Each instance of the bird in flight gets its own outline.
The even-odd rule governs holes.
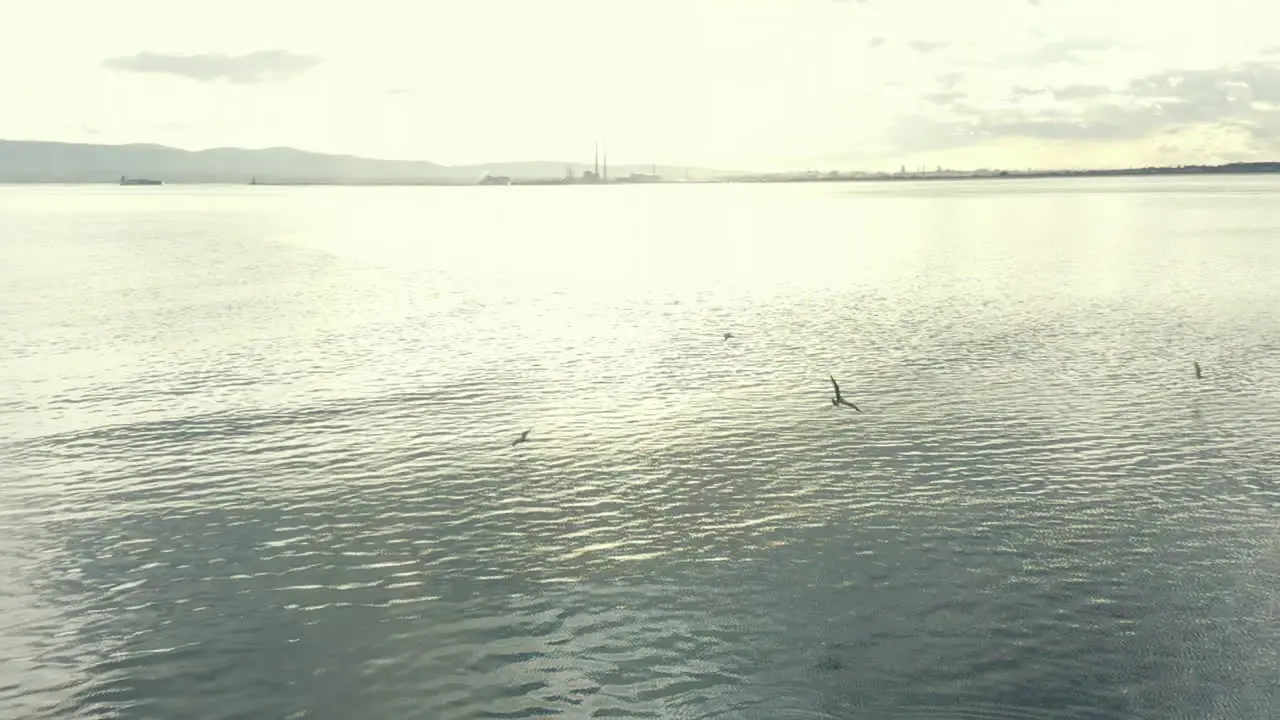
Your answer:
[[[1202,373],[1201,368],[1197,361],[1193,361],[1195,376],[1198,380],[1202,378]]]
[[[521,434],[514,442],[513,440],[512,446],[522,443],[527,441],[527,436],[531,430],[524,430]]]
[[[734,337],[732,333],[727,332],[723,334],[723,341],[726,341],[731,338]]]
[[[834,406],[838,407],[842,405],[852,408],[857,411],[861,412],[857,406],[847,401],[842,397],[839,386],[833,376],[831,378],[831,382],[834,388],[835,396],[831,401]]]

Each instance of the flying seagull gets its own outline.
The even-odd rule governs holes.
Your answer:
[[[734,337],[732,333],[727,332],[723,334],[723,336],[724,341],[726,341],[731,338]]]
[[[512,446],[522,443],[527,441],[527,436],[531,430],[526,430],[521,433],[520,437],[513,441]]]
[[[1193,361],[1195,376],[1198,380],[1202,378],[1202,373],[1200,365],[1195,361]]]
[[[834,388],[835,396],[831,401],[834,406],[838,407],[842,405],[852,408],[856,411],[862,412],[857,406],[843,399],[839,386],[834,377],[831,377],[831,382]]]

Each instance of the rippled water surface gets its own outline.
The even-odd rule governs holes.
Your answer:
[[[523,718],[529,716],[695,718],[1276,718],[1280,712],[1280,181],[1233,178],[937,183],[531,188],[1,187],[0,205],[0,716],[19,718]],[[831,407],[830,374],[863,412]]]

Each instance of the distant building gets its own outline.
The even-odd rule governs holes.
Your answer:
[[[608,181],[608,171],[607,148],[604,154],[602,167],[601,148],[601,144],[597,141],[595,147],[595,156],[593,164],[593,169],[584,171],[578,182],[591,184],[600,183],[604,183]]]

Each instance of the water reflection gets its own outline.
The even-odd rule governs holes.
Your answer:
[[[91,235],[74,215],[34,256],[43,268],[97,238],[110,238],[77,272],[89,281],[5,312],[29,358],[10,366],[17,404],[0,417],[19,476],[0,493],[26,531],[14,542],[32,592],[15,604],[55,608],[62,628],[15,613],[5,640],[54,646],[67,672],[45,682],[32,664],[14,669],[7,698],[62,686],[52,717],[523,717],[552,713],[592,717],[1268,717],[1277,705],[1277,450],[1276,256],[1262,240],[1214,245],[1187,236],[1159,242],[1141,233],[1143,214],[1211,219],[1174,192],[917,196],[753,188],[637,188],[585,209],[572,193],[451,194],[369,193],[335,225],[337,190],[213,198],[140,218],[90,203],[83,216],[115,229]],[[572,210],[635,221],[608,246],[558,220]],[[828,403],[831,373],[865,413],[836,413]],[[529,426],[538,441],[510,448],[512,434]],[[1057,202],[1069,224],[1036,220]],[[1205,365],[1204,381],[1191,378],[1191,357]]]

